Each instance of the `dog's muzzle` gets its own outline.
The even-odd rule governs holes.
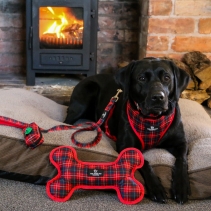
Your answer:
[[[160,91],[156,91],[158,92],[152,93],[151,98],[151,100],[154,102],[159,102],[157,103],[164,101],[165,100],[165,96],[164,92]]]
[[[155,90],[155,91],[149,93],[145,101],[144,105],[145,115],[148,115],[153,114],[157,116],[158,115],[160,115],[168,110],[168,98],[164,91],[159,90]]]

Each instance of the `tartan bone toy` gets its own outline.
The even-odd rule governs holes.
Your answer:
[[[118,198],[122,203],[127,204],[135,204],[139,202],[143,199],[144,195],[144,188],[142,184],[134,178],[134,174],[137,169],[142,167],[144,160],[142,154],[138,149],[132,148],[128,148],[122,151],[119,155],[116,161],[104,163],[104,162],[99,163],[87,162],[83,162],[78,160],[76,152],[74,148],[67,146],[58,147],[51,151],[50,156],[51,163],[57,168],[58,172],[57,176],[52,179],[47,183],[46,190],[49,197],[53,200],[61,202],[64,202],[68,200],[76,189],[112,189],[116,190]]]

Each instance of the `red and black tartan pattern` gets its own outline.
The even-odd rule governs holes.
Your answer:
[[[131,106],[129,100],[127,103],[127,113],[128,119],[133,130],[141,142],[142,146],[142,150],[146,150],[154,147],[159,144],[160,141],[170,126],[173,121],[175,114],[175,109],[172,109],[172,112],[168,115],[163,115],[160,117],[156,118],[152,117],[153,118],[147,117],[143,117],[138,110],[134,110]]]
[[[7,126],[9,126],[19,128],[23,130],[23,133],[25,138],[25,142],[27,146],[33,149],[43,143],[44,140],[40,129],[36,123],[33,123],[29,124],[9,118],[0,116],[0,124]],[[25,132],[30,128],[30,132],[29,133]]]
[[[24,128],[23,131],[25,139],[25,142],[27,146],[33,149],[40,145],[44,142],[44,138],[43,137],[40,129],[36,123],[30,123],[32,124],[28,124],[27,127]],[[28,128],[31,128],[32,129],[30,133],[28,134],[26,133],[28,132],[26,132]]]
[[[61,146],[51,151],[50,156],[50,160],[52,164],[56,167],[58,171],[58,175],[49,181],[48,182],[46,188],[48,196],[53,200],[63,202],[68,200],[76,189],[112,189],[116,190],[119,199],[122,203],[129,204],[135,204],[141,201],[144,196],[144,188],[142,184],[134,178],[134,174],[137,169],[143,166],[144,159],[141,153],[138,149],[133,148],[129,148],[122,151],[116,161],[107,163],[97,163],[83,162],[77,159],[77,155],[75,149],[71,147]]]
[[[14,127],[22,129],[28,126],[28,124],[26,123],[20,122],[22,121],[17,121],[17,120],[2,116],[0,116],[0,124],[2,125]]]

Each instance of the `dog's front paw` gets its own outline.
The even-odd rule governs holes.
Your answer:
[[[146,182],[145,180],[145,185],[147,192],[147,196],[153,201],[160,203],[166,203],[166,199],[167,199],[165,190],[160,181],[158,177],[154,177],[156,178],[152,178],[154,179]]]
[[[190,187],[188,174],[186,168],[186,166],[183,171],[177,170],[179,169],[174,169],[172,176],[172,198],[178,203],[183,204],[188,201],[188,195],[190,195]]]
[[[189,190],[189,186],[188,179],[183,178],[183,181],[182,181],[179,179],[173,179],[172,184],[172,196],[174,200],[178,203],[183,204],[188,201],[188,196],[190,191]]]

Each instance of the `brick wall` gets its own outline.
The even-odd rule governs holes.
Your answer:
[[[145,56],[168,56],[173,58],[180,59],[186,52],[193,51],[200,51],[205,54],[211,59],[211,0],[149,0],[149,5],[147,13],[145,15],[145,19],[148,19],[148,26],[146,31],[148,33],[146,45],[146,50],[143,54],[143,49],[140,49],[140,58],[142,58],[145,52]]]
[[[17,73],[26,71],[25,70],[25,15],[25,0],[0,0],[0,72],[12,72]]]
[[[125,61],[129,61],[138,59],[138,53],[139,49],[138,45],[139,25],[139,18],[140,14],[139,1],[137,0],[99,0],[99,21],[98,44],[98,57],[97,61],[98,71],[99,73],[105,69],[115,69],[118,67],[118,63]]]

